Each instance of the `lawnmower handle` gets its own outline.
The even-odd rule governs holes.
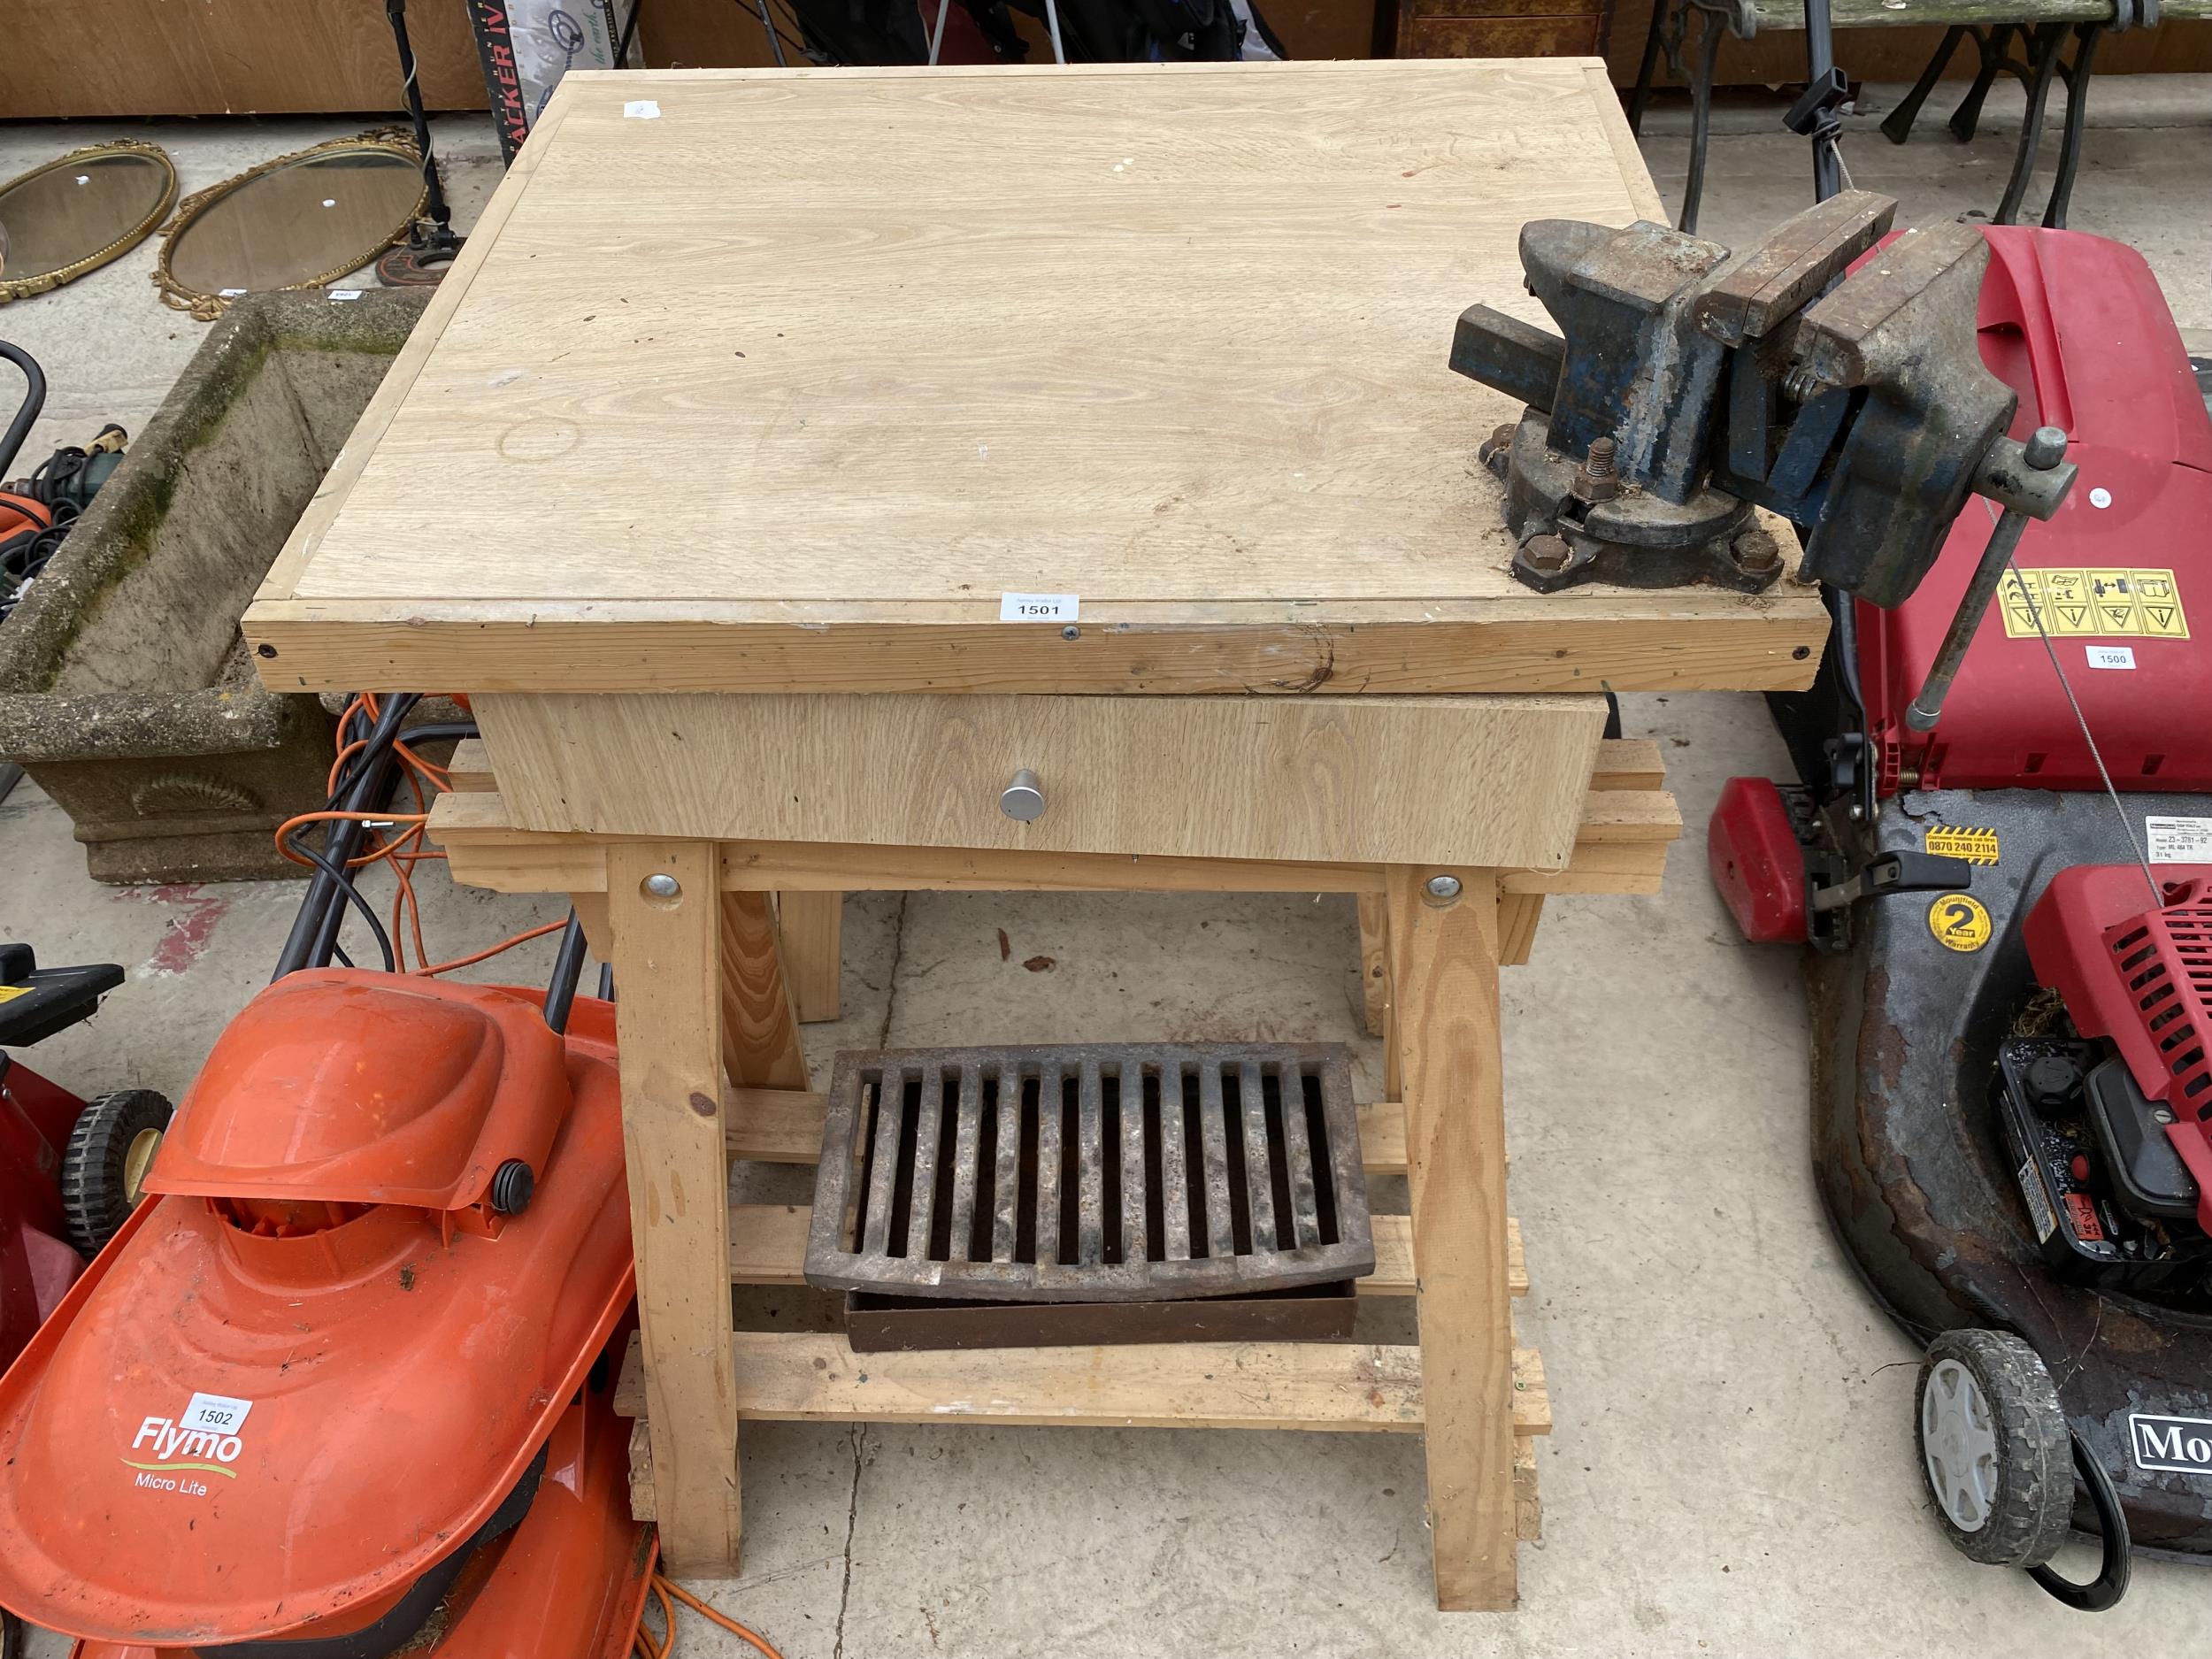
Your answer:
[[[29,353],[6,341],[0,341],[0,357],[15,365],[26,377],[27,389],[22,404],[0,439],[0,480],[4,480],[33,426],[42,413],[48,386],[41,366]]]

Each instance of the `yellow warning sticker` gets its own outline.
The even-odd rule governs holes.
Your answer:
[[[2008,637],[2036,638],[2039,616],[2044,632],[2054,636],[2132,637],[2185,639],[2191,636],[2173,572],[2170,569],[2097,568],[2040,568],[2008,572],[2000,592]]]
[[[1924,832],[1924,850],[1930,855],[1959,858],[1978,865],[1994,865],[2000,862],[2000,838],[1995,829],[1950,826],[1931,826]]]
[[[1966,894],[1948,894],[1939,897],[1929,907],[1928,923],[1932,934],[1944,948],[1964,954],[1981,950],[1991,939],[1993,928],[1989,911],[1978,901]]]
[[[32,987],[21,986],[0,986],[0,1003],[4,1003],[23,995],[28,995]]]

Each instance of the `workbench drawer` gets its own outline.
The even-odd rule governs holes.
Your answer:
[[[1599,696],[1154,697],[946,695],[768,695],[706,694],[480,695],[473,703],[512,824],[521,829],[715,840],[856,843],[1356,863],[1424,863],[1541,869],[1562,867],[1573,845],[1605,716]],[[1043,810],[1025,822],[1002,810],[1002,795],[1023,770],[1034,772]]]

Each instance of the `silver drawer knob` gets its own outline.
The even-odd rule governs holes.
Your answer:
[[[1001,795],[999,803],[1002,811],[1010,818],[1023,822],[1033,821],[1042,815],[1046,803],[1040,780],[1033,771],[1024,767],[1017,771]]]

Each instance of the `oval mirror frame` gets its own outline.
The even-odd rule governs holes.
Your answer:
[[[127,156],[142,156],[158,164],[165,178],[163,191],[150,212],[113,242],[51,272],[12,279],[0,273],[0,304],[36,296],[73,280],[114,260],[138,245],[155,231],[177,199],[178,178],[173,160],[160,146],[133,139],[122,139],[77,149],[0,183],[0,196],[47,173],[98,159]]]
[[[230,304],[233,296],[201,293],[179,282],[172,268],[171,256],[179,240],[209,208],[261,177],[307,160],[347,153],[379,152],[402,157],[412,168],[420,169],[420,157],[411,140],[396,129],[378,129],[352,137],[334,139],[272,158],[185,198],[162,232],[163,240],[152,276],[164,303],[204,321],[216,320]],[[423,185],[408,213],[389,233],[335,267],[266,292],[319,288],[369,264],[388,248],[404,240],[427,207],[427,184]]]

